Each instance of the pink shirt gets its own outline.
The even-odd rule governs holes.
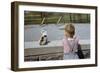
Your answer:
[[[78,44],[79,40],[76,36],[72,38],[70,38],[64,37],[62,41],[64,50],[64,53],[77,52]]]

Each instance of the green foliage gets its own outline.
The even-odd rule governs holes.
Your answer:
[[[24,14],[24,19],[25,25],[34,24],[42,24],[40,23],[45,24],[53,24],[66,23],[90,23],[90,14],[86,14],[74,13],[61,13],[55,12],[57,13],[53,12],[39,12],[29,11],[25,11]],[[44,20],[43,22],[43,18],[45,18]]]

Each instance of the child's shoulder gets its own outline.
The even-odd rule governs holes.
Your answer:
[[[62,39],[62,41],[66,41],[67,39],[68,38],[64,36]]]
[[[77,41],[79,41],[79,37],[78,36],[74,36],[74,39]]]

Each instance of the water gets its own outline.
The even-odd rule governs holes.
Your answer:
[[[40,38],[41,34],[41,30],[44,29],[47,31],[48,35],[48,37],[49,41],[56,40],[61,40],[63,38],[64,34],[64,29],[63,31],[64,25],[60,25],[50,24],[45,26],[35,25],[26,25],[24,28],[24,41],[38,41]],[[90,39],[90,24],[73,24],[75,25],[75,29],[76,29],[75,33],[79,38],[80,39]]]

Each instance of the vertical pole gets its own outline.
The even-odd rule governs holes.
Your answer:
[[[62,17],[61,15],[59,18],[60,19],[58,19],[56,24],[57,24],[61,21]]]

